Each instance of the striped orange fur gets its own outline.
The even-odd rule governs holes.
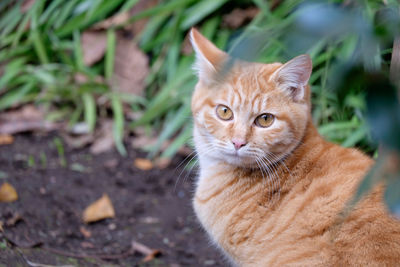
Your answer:
[[[200,170],[193,205],[199,220],[210,237],[225,253],[234,265],[243,266],[400,266],[400,222],[389,215],[382,201],[383,185],[377,186],[357,204],[342,224],[337,224],[338,216],[354,193],[360,181],[373,164],[373,160],[356,149],[344,148],[326,141],[319,135],[311,119],[310,89],[307,84],[311,73],[311,59],[305,55],[299,56],[286,63],[265,64],[236,61],[222,81],[217,73],[229,56],[217,48],[197,31],[192,29],[191,37],[197,58],[195,67],[200,78],[192,97],[192,109],[194,120],[194,141],[199,158]]]

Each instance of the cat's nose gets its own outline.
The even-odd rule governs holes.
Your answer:
[[[246,141],[241,139],[235,139],[235,138],[231,140],[236,150],[238,150],[242,147],[246,145]]]

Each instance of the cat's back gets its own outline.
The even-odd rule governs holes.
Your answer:
[[[374,163],[372,159],[356,149],[345,148],[323,141],[314,144],[313,149],[307,149],[309,155],[304,155],[297,165],[292,166],[294,173],[304,177],[288,187],[292,188],[282,200],[282,213],[276,216],[286,219],[286,226],[277,227],[289,230],[279,232],[284,239],[283,243],[291,243],[296,242],[299,247],[296,254],[281,248],[277,258],[284,260],[278,263],[285,265],[302,266],[301,263],[311,266],[337,266],[400,266],[400,222],[391,216],[386,207],[383,200],[384,188],[382,184],[376,186],[362,198],[349,214],[343,222],[340,214],[344,212],[346,205],[353,197],[359,185]]]
[[[334,265],[339,266],[400,266],[400,221],[393,217],[384,203],[384,195],[385,187],[382,183],[376,185],[367,193],[366,193],[358,203],[351,211],[343,222],[338,214],[336,221],[331,229],[332,242],[335,258]],[[338,169],[336,174],[343,174],[335,177],[342,184],[338,186],[341,191],[338,195],[346,199],[346,204],[353,198],[360,184],[373,165],[374,161],[356,149],[346,149],[339,146],[336,151],[341,158],[341,163],[337,165]],[[339,212],[344,212],[343,207]],[[333,160],[336,155],[332,155]]]

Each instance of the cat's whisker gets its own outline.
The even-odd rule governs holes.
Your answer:
[[[293,177],[291,172],[287,166],[284,160],[280,160],[279,164],[285,168],[289,175],[292,180],[293,178]],[[279,158],[274,154],[271,152],[267,152],[267,153],[269,156],[274,158],[275,159]]]
[[[269,185],[268,192],[269,190],[269,200],[271,204],[273,202],[273,198],[276,185],[275,184],[275,178],[274,173],[272,173],[269,167],[262,158],[263,157],[258,157],[257,159],[261,166],[263,170],[265,170],[268,174],[267,181]]]
[[[266,166],[271,168],[274,175],[271,176],[271,178],[273,185],[273,187],[272,194],[274,198],[275,194],[278,194],[276,201],[279,200],[280,196],[280,183],[277,170],[275,166],[268,158],[264,157],[261,158],[261,159],[264,163]],[[276,199],[271,199],[271,204],[274,204],[274,200]]]
[[[183,179],[183,183],[185,183],[190,175],[194,168],[195,167],[197,167],[198,159],[196,158],[194,159],[195,161],[190,168],[189,171],[187,171],[184,178]]]
[[[193,160],[194,159],[195,159],[198,153],[195,151],[193,152],[181,162],[184,162],[190,155],[194,154],[187,162],[183,168],[182,169],[175,183],[174,190],[175,193],[176,191],[176,189],[179,181],[182,175],[186,168]],[[183,164],[181,163],[177,168],[181,165]]]
[[[190,156],[191,156],[190,160],[188,161],[182,169],[175,183],[174,191],[176,191],[176,188],[179,181],[183,173],[188,165],[201,154],[201,153],[197,151],[193,151],[189,156],[187,156],[177,168]],[[209,149],[203,154],[205,155],[209,154],[211,152],[216,149],[216,148],[209,144],[205,144],[205,149]],[[185,182],[187,178],[190,174],[196,164],[193,164],[190,169],[185,175],[183,180],[183,184]]]
[[[183,159],[180,163],[175,169],[174,171],[177,171],[179,167],[181,167],[182,164],[187,161],[189,157],[195,157],[197,152],[195,150],[193,151]]]
[[[278,195],[277,194],[277,202],[280,198],[281,190],[281,182],[280,178],[278,174],[281,173],[282,169],[281,168],[282,166],[277,164],[280,161],[274,161],[276,162],[272,162],[272,167],[275,171],[276,175],[276,183],[277,187],[275,188]],[[277,168],[279,167],[280,169]]]
[[[271,185],[271,187],[275,187],[274,183],[275,181],[273,173],[271,173],[267,163],[266,163],[262,160],[263,156],[263,152],[258,149],[254,149],[250,148],[247,150],[252,153],[257,161],[260,163],[264,170],[266,170],[268,173],[269,179],[268,177],[269,182]],[[269,191],[271,191],[270,189]]]
[[[205,148],[207,148],[209,149],[203,152],[200,152],[196,153],[195,157],[192,158],[192,159],[201,155],[202,156],[206,156],[211,153],[218,149],[220,147],[216,146],[212,146],[211,144],[205,144]],[[196,165],[196,163],[194,163],[191,167],[189,171],[186,174],[183,180],[183,182],[187,182],[186,181],[193,169]],[[198,159],[196,159],[196,162],[198,162]]]
[[[263,183],[264,181],[268,183],[267,185],[271,183],[269,178],[264,176],[264,171],[265,171],[261,162],[260,161],[260,160],[257,156],[255,159],[258,166],[261,172],[263,179]],[[270,202],[272,196],[271,194],[271,190],[269,189],[268,190],[269,195],[268,197]]]

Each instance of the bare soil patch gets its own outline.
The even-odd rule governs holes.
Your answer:
[[[65,163],[53,143],[57,135],[53,133],[47,135],[29,134],[17,135],[13,144],[0,146],[0,183],[9,182],[18,192],[19,200],[11,203],[0,203],[0,218],[3,230],[0,234],[0,266],[33,266],[37,263],[52,265],[91,266],[226,266],[218,251],[210,245],[205,233],[200,228],[191,208],[191,199],[193,191],[194,174],[184,178],[187,174],[184,170],[178,182],[182,167],[176,168],[184,158],[175,158],[172,165],[164,170],[154,169],[144,171],[135,167],[133,163],[135,159],[145,157],[143,153],[129,149],[127,157],[121,157],[117,152],[109,152],[94,156],[86,149],[72,150],[65,146]],[[106,193],[110,198],[115,210],[116,217],[85,225],[82,219],[82,210]],[[131,251],[133,240],[152,249],[161,250],[161,255],[144,263],[145,254]]]

